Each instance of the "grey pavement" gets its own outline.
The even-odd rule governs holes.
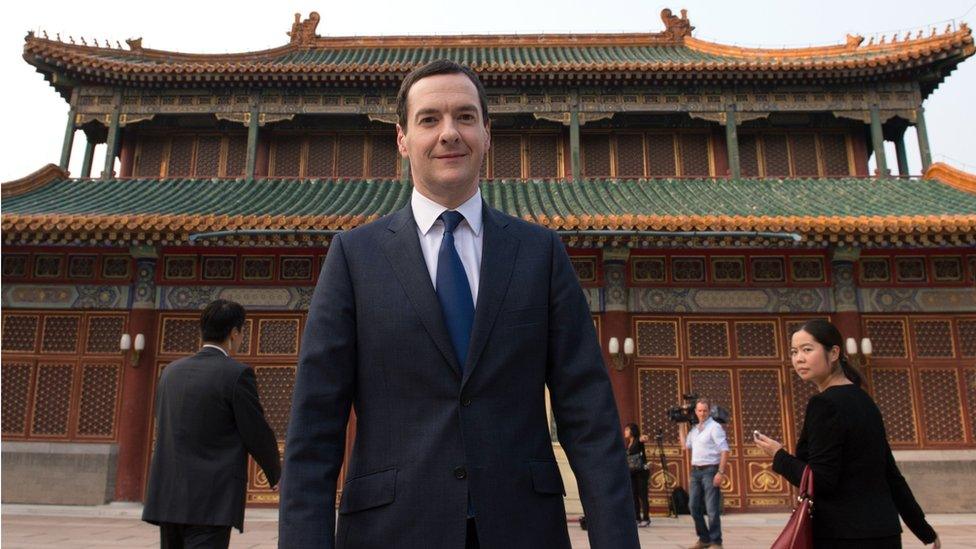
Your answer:
[[[158,529],[139,520],[142,509],[141,504],[113,503],[101,506],[64,506],[4,504],[0,509],[0,543],[3,549],[68,549],[149,548],[158,546]],[[729,549],[751,549],[768,547],[785,523],[786,514],[732,514],[723,517],[724,546]],[[231,539],[231,549],[272,549],[276,547],[277,533],[277,509],[248,509],[243,535],[234,530]],[[688,546],[694,542],[694,531],[689,517],[683,516],[677,520],[653,516],[650,528],[641,528],[639,534],[642,548],[674,549]],[[976,514],[944,514],[929,516],[930,521],[939,533],[945,549],[976,549]],[[586,534],[571,517],[569,529],[574,549],[589,549]],[[909,532],[902,538],[906,549],[924,547]]]

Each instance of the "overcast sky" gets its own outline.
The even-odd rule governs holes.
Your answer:
[[[658,32],[664,28],[659,16],[662,8],[687,9],[696,37],[728,44],[769,47],[838,44],[850,33],[867,36],[930,27],[937,22],[940,32],[949,19],[976,21],[976,0],[799,1],[693,0],[666,3],[644,0],[563,0],[555,2],[516,0],[494,0],[483,3],[435,0],[307,2],[303,0],[222,2],[201,0],[60,2],[36,0],[6,5],[0,25],[0,69],[3,75],[3,122],[0,182],[20,178],[48,163],[58,163],[67,115],[68,105],[22,57],[26,31],[42,29],[55,36],[118,41],[141,36],[146,48],[198,53],[238,52],[276,47],[286,43],[295,12],[319,11],[322,18],[317,31],[321,35],[445,34],[571,32]],[[929,136],[935,160],[943,160],[976,172],[976,151],[973,134],[976,87],[976,58],[964,62],[925,102]],[[921,165],[913,131],[906,133],[911,173],[918,173]],[[78,131],[69,171],[79,174],[84,150],[83,133]],[[96,156],[93,173],[99,172],[103,156]],[[895,164],[893,146],[889,144],[889,167]]]

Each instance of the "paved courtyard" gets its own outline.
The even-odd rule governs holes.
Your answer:
[[[2,535],[0,539],[3,549],[76,549],[141,548],[158,547],[158,534],[156,528],[140,521],[141,506],[132,504],[112,504],[104,506],[85,507],[22,505],[2,505]],[[785,522],[785,516],[777,514],[740,514],[723,517],[726,547],[732,549],[752,549],[768,547]],[[276,547],[277,533],[277,509],[248,510],[244,534],[232,533],[231,544],[232,549],[272,549]],[[641,547],[672,549],[688,546],[694,539],[690,518],[685,515],[679,519],[655,518],[651,527],[640,529]],[[932,515],[930,519],[943,541],[942,547],[947,549],[966,548],[976,549],[976,514]],[[574,549],[589,549],[585,533],[573,522],[569,527]],[[905,549],[923,547],[909,534],[904,537]]]

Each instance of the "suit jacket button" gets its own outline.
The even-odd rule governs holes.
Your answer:
[[[467,475],[466,470],[463,466],[459,466],[454,469],[454,474],[455,478],[461,480],[465,479]]]
[[[464,398],[462,402],[462,406],[466,407],[470,405],[471,403],[471,399],[467,398]]]

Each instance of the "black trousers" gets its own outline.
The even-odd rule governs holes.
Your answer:
[[[474,518],[469,518],[467,521],[467,531],[466,536],[465,549],[480,549]]]
[[[630,474],[633,498],[637,520],[649,520],[648,484],[649,478],[649,472],[643,471],[644,472],[632,473]]]
[[[173,523],[160,523],[161,549],[227,549],[229,545],[231,526],[192,525]]]

